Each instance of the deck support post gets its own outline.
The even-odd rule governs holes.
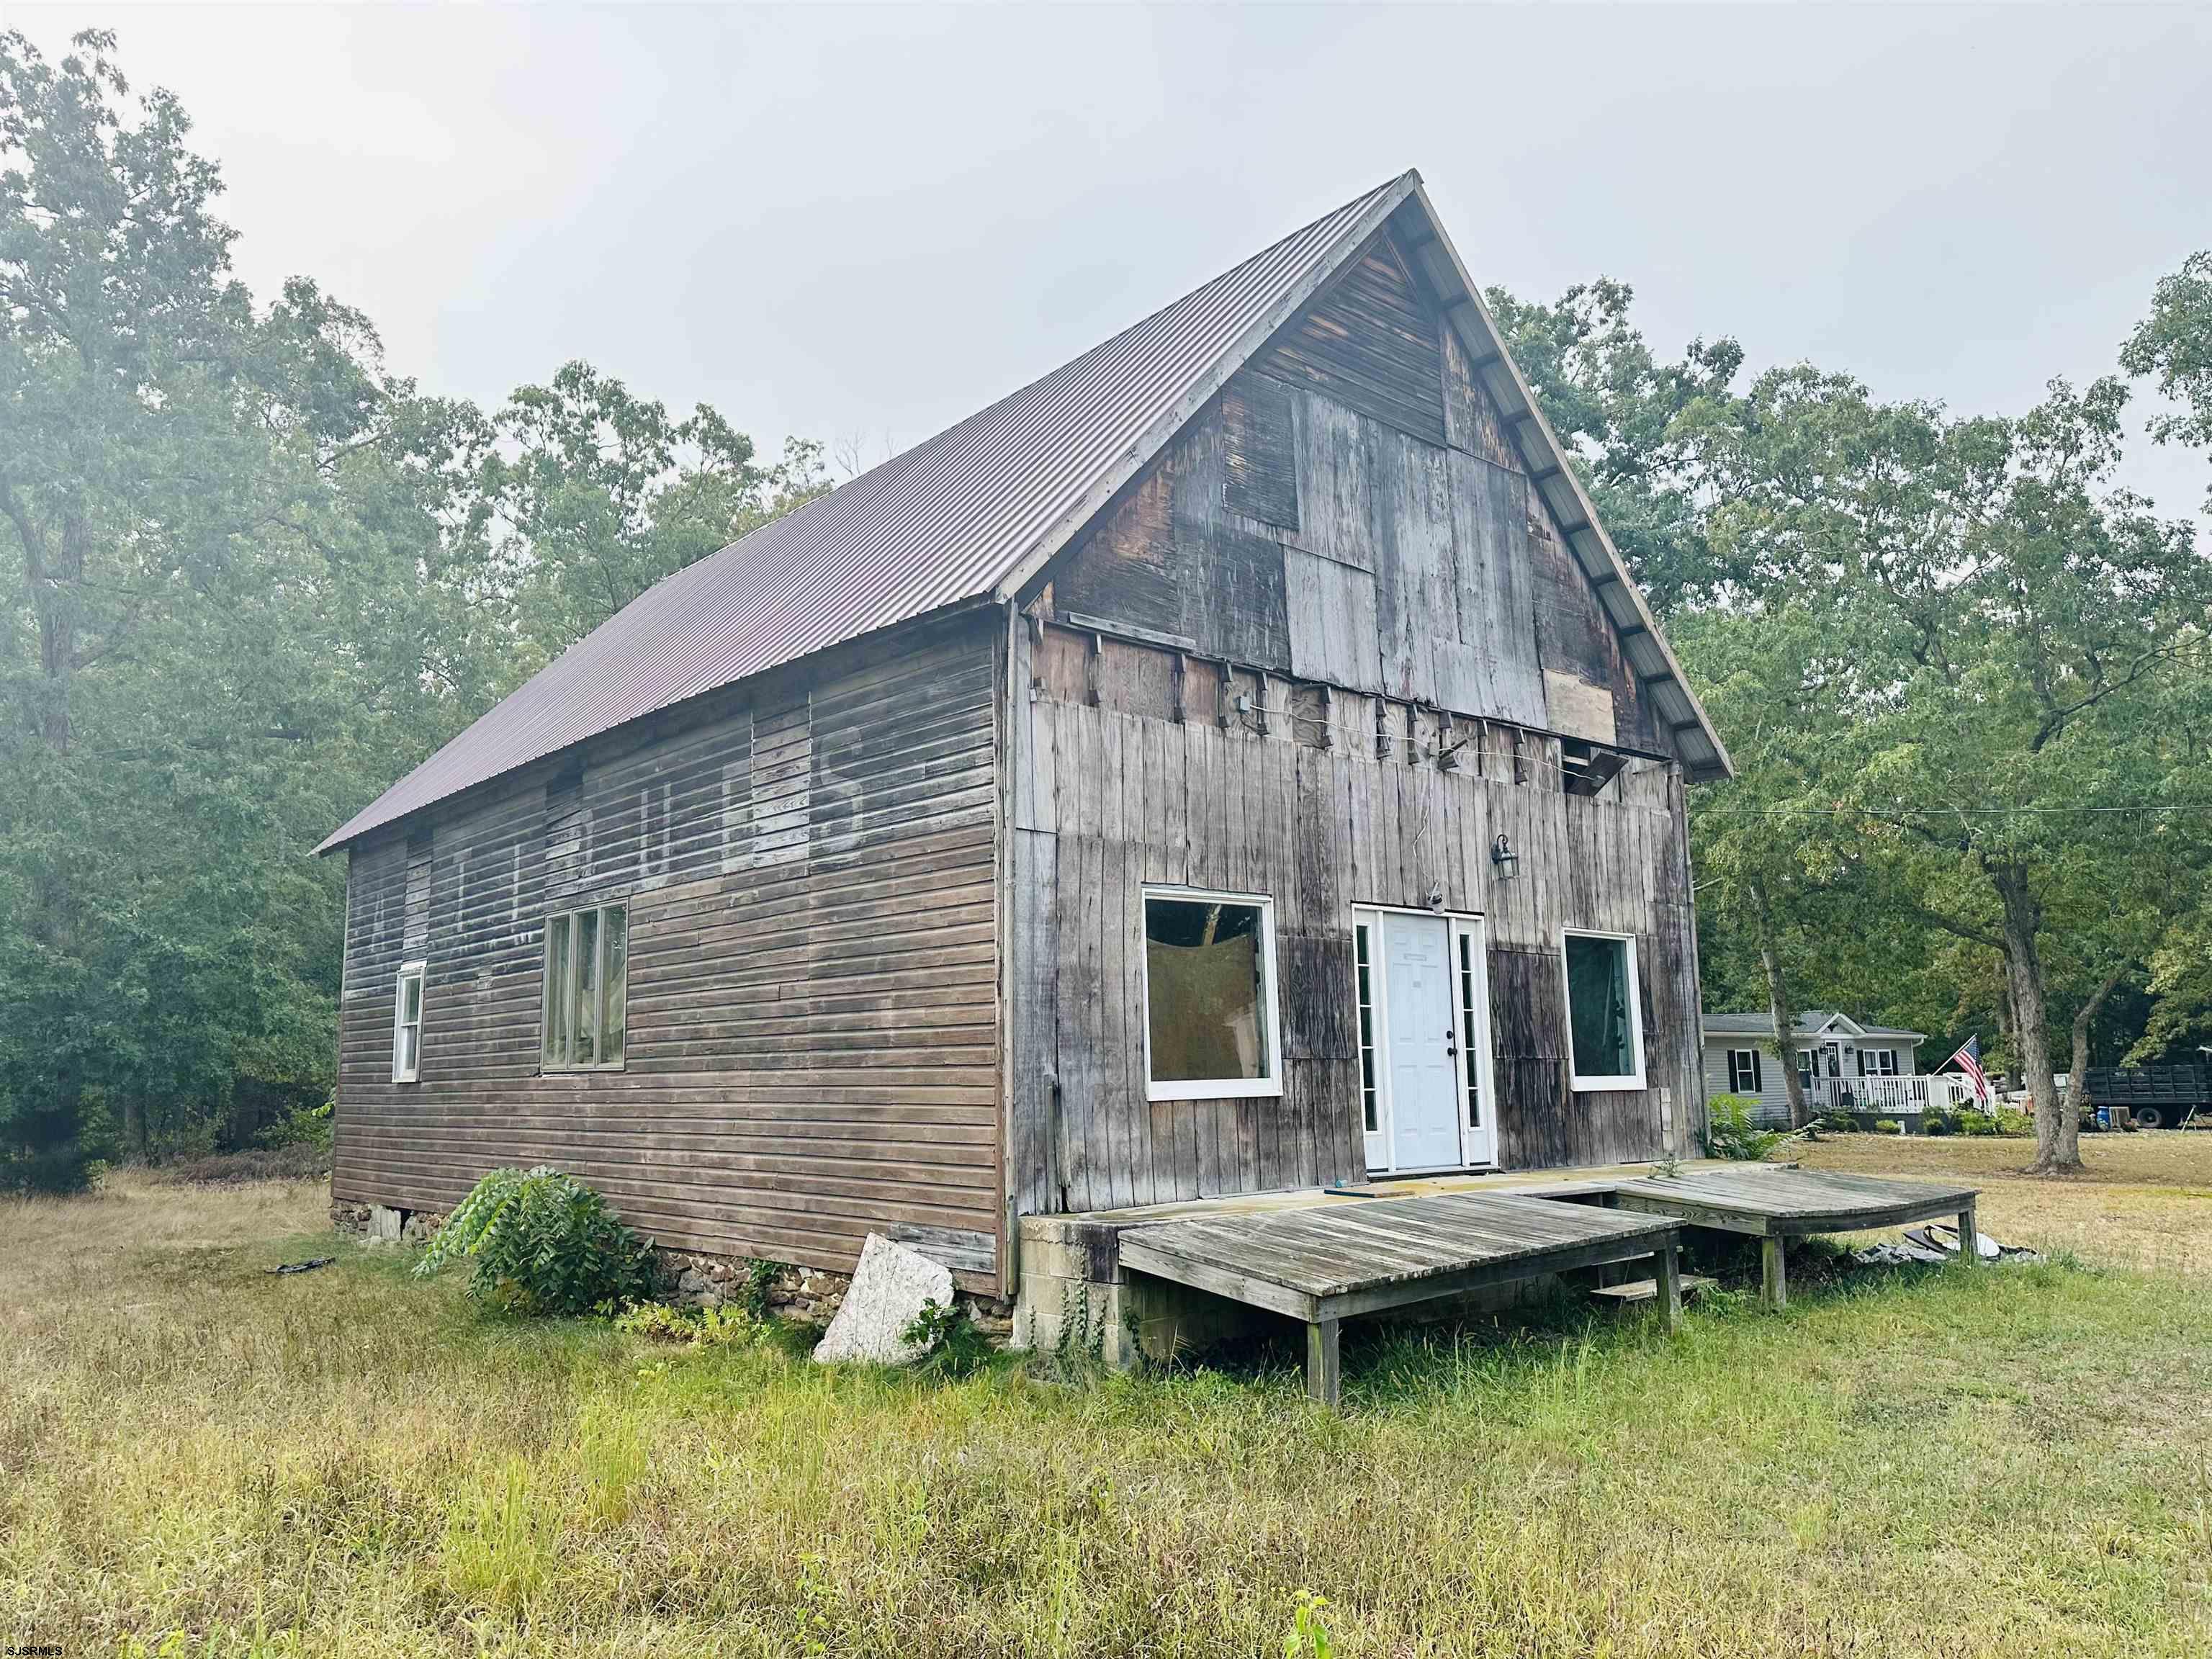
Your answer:
[[[1340,1346],[1340,1319],[1328,1316],[1307,1323],[1307,1378],[1310,1398],[1333,1409],[1340,1407],[1341,1383]]]
[[[1670,1237],[1659,1249],[1656,1258],[1658,1296],[1665,1329],[1671,1334],[1680,1328],[1682,1303],[1678,1242]]]
[[[1970,1266],[1980,1266],[1976,1206],[1970,1201],[1958,1212],[1957,1220],[1960,1244],[1960,1256],[1961,1261]]]
[[[1761,1237],[1762,1276],[1761,1301],[1770,1311],[1779,1311],[1788,1305],[1784,1237],[1770,1233]]]

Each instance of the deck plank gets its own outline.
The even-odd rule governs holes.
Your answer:
[[[1425,1279],[1494,1267],[1502,1279],[1540,1273],[1552,1255],[1583,1254],[1593,1245],[1647,1253],[1673,1231],[1672,1221],[1654,1216],[1508,1194],[1468,1194],[1180,1220],[1125,1230],[1120,1240],[1125,1262],[1139,1271],[1172,1270],[1177,1262],[1279,1286],[1297,1296],[1321,1299],[1419,1284]]]
[[[1651,1178],[1621,1183],[1614,1188],[1614,1202],[1629,1209],[1675,1216],[1686,1224],[1779,1237],[1871,1228],[1957,1213],[1977,1197],[1977,1188],[1837,1172],[1777,1170],[1703,1170],[1670,1179]]]

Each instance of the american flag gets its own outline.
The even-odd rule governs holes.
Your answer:
[[[1980,1052],[1978,1035],[1970,1038],[1943,1064],[1948,1066],[1956,1064],[1972,1082],[1978,1099],[1986,1103],[1990,1097],[1989,1081],[1980,1062]]]

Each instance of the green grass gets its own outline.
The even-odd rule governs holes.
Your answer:
[[[2212,1644],[2212,1283],[2070,1266],[1850,1276],[1808,1291],[1779,1319],[1724,1295],[1669,1340],[1650,1321],[1554,1304],[1527,1321],[1362,1335],[1347,1352],[1348,1413],[1335,1419],[1306,1405],[1287,1350],[1223,1370],[1060,1387],[1005,1361],[961,1382],[811,1368],[794,1342],[672,1350],[588,1322],[529,1326],[481,1318],[450,1283],[410,1280],[404,1255],[343,1246],[332,1268],[274,1279],[265,1266],[335,1246],[311,1227],[322,1198],[306,1186],[197,1190],[125,1182],[100,1199],[0,1206],[0,1644],[55,1643],[69,1652],[450,1654],[1281,1654],[1301,1589],[1317,1592],[1340,1655],[2185,1655]]]

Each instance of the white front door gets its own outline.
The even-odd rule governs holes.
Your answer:
[[[1382,921],[1390,1119],[1391,1168],[1399,1170],[1451,1168],[1463,1163],[1459,1127],[1461,1089],[1449,923],[1444,917],[1386,912]]]

